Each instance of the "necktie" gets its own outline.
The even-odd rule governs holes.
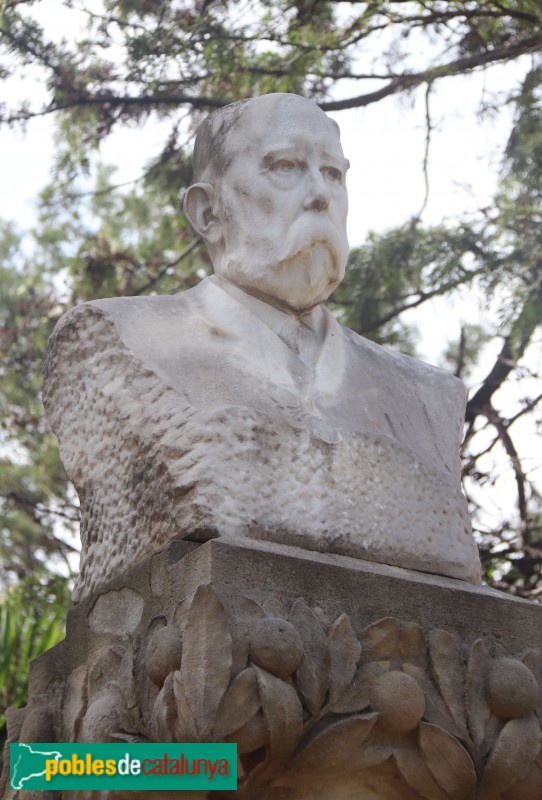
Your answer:
[[[308,325],[294,317],[290,317],[285,325],[279,334],[280,337],[285,343],[306,365],[313,366],[320,348],[320,343],[315,333]]]

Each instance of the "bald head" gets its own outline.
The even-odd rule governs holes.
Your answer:
[[[246,147],[247,139],[252,141],[259,131],[267,130],[271,118],[281,112],[281,117],[287,120],[289,116],[308,115],[325,127],[329,128],[340,141],[340,133],[338,124],[325,114],[315,102],[299,95],[284,93],[273,93],[239,101],[223,107],[210,114],[199,127],[196,136],[193,155],[193,183],[204,181],[212,182],[224,174],[236,152]]]

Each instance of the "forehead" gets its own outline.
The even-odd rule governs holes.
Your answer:
[[[263,97],[260,103],[256,103],[246,111],[242,123],[242,137],[245,141],[245,147],[234,147],[235,151],[240,154],[249,150],[262,157],[271,152],[292,151],[301,155],[315,152],[322,157],[338,161],[346,167],[348,163],[344,157],[337,126],[312,102],[300,98]]]

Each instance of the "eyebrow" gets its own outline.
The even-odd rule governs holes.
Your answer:
[[[297,154],[294,147],[286,145],[270,149],[266,152],[262,158],[262,163],[266,168],[275,160],[283,158],[290,158],[297,161],[303,160]],[[333,156],[328,153],[324,153],[323,160],[331,166],[338,165],[345,173],[350,167],[350,161],[343,156]]]

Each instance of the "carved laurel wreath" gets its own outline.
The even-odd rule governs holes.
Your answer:
[[[429,800],[540,800],[542,793],[541,717],[542,654],[532,649],[520,659],[510,656],[498,643],[476,640],[465,657],[449,632],[436,629],[426,635],[418,625],[388,617],[366,627],[358,636],[345,613],[329,625],[301,599],[295,602],[287,619],[269,616],[256,602],[240,596],[222,600],[210,585],[201,585],[178,625],[157,618],[146,647],[129,666],[118,649],[114,675],[109,668],[107,697],[91,690],[79,735],[82,741],[106,735],[115,740],[131,739],[165,742],[237,742],[245,782],[270,781],[274,775],[314,775],[324,762],[327,777],[369,769],[392,759],[407,785]],[[146,699],[126,688],[129,673],[145,675]],[[92,668],[103,674],[104,650]],[[111,715],[112,701],[119,713]],[[110,729],[115,718],[117,730]]]

